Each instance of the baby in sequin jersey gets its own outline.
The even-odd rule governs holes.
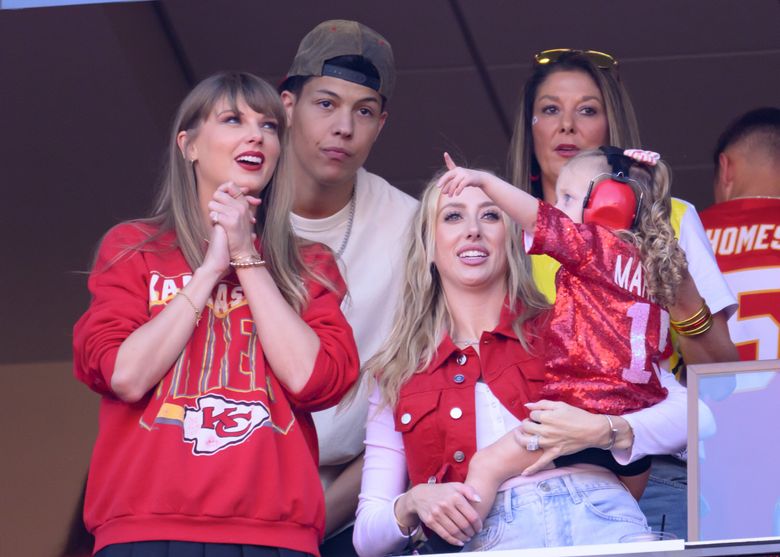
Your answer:
[[[625,151],[607,147],[579,154],[563,168],[556,185],[557,203],[555,208],[487,172],[457,167],[445,153],[448,170],[438,182],[443,195],[457,195],[466,187],[479,187],[526,232],[531,254],[547,254],[562,264],[556,276],[557,295],[545,334],[546,379],[540,397],[546,400],[559,400],[604,416],[619,415],[651,406],[667,396],[658,379],[658,364],[670,349],[668,308],[675,303],[678,291],[694,288],[682,251],[678,247],[669,221],[670,207],[669,170],[654,152]],[[466,483],[475,486],[483,501],[475,505],[483,518],[490,509],[500,483],[520,474],[539,458],[539,453],[517,443],[512,432],[477,452],[471,460]],[[607,450],[592,449],[554,460],[557,467],[582,462],[604,466],[618,474],[638,499],[646,484],[650,466],[649,457],[622,467]]]

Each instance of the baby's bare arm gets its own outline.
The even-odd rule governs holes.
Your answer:
[[[475,488],[481,498],[481,502],[473,504],[483,520],[494,502],[498,487],[508,479],[521,474],[525,469],[536,461],[543,451],[529,451],[517,442],[513,431],[510,431],[492,444],[477,451],[471,459],[465,483]]]

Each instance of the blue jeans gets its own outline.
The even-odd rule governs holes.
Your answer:
[[[665,514],[664,530],[673,533],[680,539],[687,539],[687,467],[685,462],[670,456],[654,456],[652,460],[651,472],[646,490],[640,500],[639,505],[647,517],[648,523],[653,530],[661,530],[661,523]]]
[[[464,551],[475,551],[564,546],[618,542],[621,537],[628,534],[648,531],[647,522],[635,500],[613,473],[605,472],[577,472],[530,484],[523,485],[498,493],[496,500],[484,523],[483,529],[464,547]]]

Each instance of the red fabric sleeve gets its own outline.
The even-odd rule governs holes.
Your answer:
[[[544,254],[553,258],[569,269],[576,268],[583,264],[591,252],[590,241],[590,234],[583,236],[581,228],[560,210],[545,202],[540,202],[533,242],[528,254]]]
[[[302,254],[304,261],[315,274],[329,281],[335,290],[311,278],[307,278],[306,283],[309,300],[302,314],[303,319],[319,337],[320,347],[310,379],[299,393],[287,393],[290,401],[296,407],[310,412],[317,411],[336,405],[357,380],[359,371],[359,357],[352,330],[339,306],[347,291],[346,285],[330,250],[320,244],[312,244],[302,248]]]
[[[73,327],[74,376],[99,394],[111,394],[110,385],[119,346],[133,331],[149,320],[148,295],[148,273],[142,252],[130,248],[138,244],[147,235],[136,226],[131,224],[122,224],[110,230],[102,240],[96,261],[88,281],[88,287],[92,297],[89,308]]]
[[[545,254],[556,260],[565,268],[576,275],[588,277],[595,280],[612,282],[611,275],[606,271],[613,267],[609,260],[614,255],[615,250],[630,251],[616,235],[606,228],[595,224],[576,224],[560,210],[544,202],[540,202],[534,238],[529,254]]]

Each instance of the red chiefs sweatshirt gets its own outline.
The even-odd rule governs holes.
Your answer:
[[[99,430],[91,462],[85,505],[85,522],[96,538],[95,552],[108,544],[162,539],[277,546],[315,554],[324,529],[324,502],[317,471],[317,440],[309,412],[336,404],[357,378],[359,361],[351,329],[339,309],[346,288],[331,254],[319,244],[303,248],[303,256],[309,267],[336,286],[336,292],[310,279],[306,284],[309,300],[301,316],[320,338],[320,349],[310,380],[301,392],[294,394],[284,390],[264,356],[243,291],[233,272],[216,284],[197,328],[176,362],[156,387],[135,405],[122,402],[109,389],[118,347],[133,331],[157,315],[189,281],[193,273],[175,244],[175,234],[166,233],[137,250],[137,246],[155,232],[147,225],[127,222],[112,229],[103,240],[88,285],[93,298],[88,310],[74,326],[74,372],[77,378],[102,395]]]

